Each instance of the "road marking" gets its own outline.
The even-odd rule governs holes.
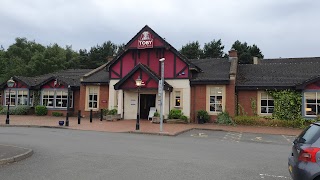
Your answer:
[[[266,141],[262,140],[262,137],[255,137],[255,138],[250,140],[258,142],[263,142],[272,143],[272,141]]]
[[[289,143],[292,143],[292,140],[290,139],[288,139],[288,137],[284,135],[281,136],[286,139]]]
[[[209,136],[204,133],[199,133],[197,134],[191,134],[192,137],[207,137]]]
[[[264,179],[265,177],[269,177],[281,179],[291,179],[291,178],[284,176],[280,176],[265,174],[260,174],[261,179]]]
[[[238,142],[238,144],[242,136],[242,133],[237,133],[229,132],[222,138],[225,139],[220,141],[229,140],[230,140],[234,142]]]

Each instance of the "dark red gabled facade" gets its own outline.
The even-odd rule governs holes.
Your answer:
[[[189,79],[189,65],[174,48],[147,26],[146,26],[126,45],[126,49],[117,57],[111,62],[109,69],[110,75],[110,79],[120,79],[126,76],[134,67],[140,63],[145,65],[149,67],[153,72],[160,76],[161,70],[161,64],[158,59],[164,58],[166,59],[165,64],[164,75],[165,79]],[[146,46],[141,46],[142,39],[147,39],[150,43]],[[147,37],[141,37],[144,33]]]

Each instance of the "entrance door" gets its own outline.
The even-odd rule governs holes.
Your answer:
[[[150,107],[155,107],[156,95],[154,94],[140,94],[140,118],[143,119],[148,119],[148,118]]]

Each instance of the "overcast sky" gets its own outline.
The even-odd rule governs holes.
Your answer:
[[[44,45],[56,43],[61,46],[72,45],[73,50],[86,49],[109,40],[117,44],[126,43],[144,26],[148,25],[177,49],[189,42],[198,40],[202,45],[214,39],[221,39],[226,51],[230,50],[232,44],[237,40],[246,42],[250,45],[255,44],[259,47],[266,58],[293,57],[307,57],[320,56],[320,1],[313,0],[185,0],[66,0],[0,0],[0,44],[5,48],[14,43],[15,37],[25,37],[29,40],[33,40]]]

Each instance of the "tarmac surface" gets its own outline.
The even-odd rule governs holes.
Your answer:
[[[41,116],[34,116],[28,115],[26,116],[10,115],[10,125],[5,124],[6,115],[0,115],[0,131],[2,127],[29,127],[62,128],[79,130],[98,131],[125,133],[136,133],[157,135],[174,136],[193,130],[204,130],[219,131],[243,133],[247,133],[268,134],[272,135],[295,136],[301,133],[302,129],[273,127],[245,126],[230,126],[213,124],[173,124],[163,123],[163,132],[160,132],[160,125],[152,123],[147,120],[140,120],[140,130],[136,130],[136,120],[131,120],[109,121],[94,118],[91,123],[89,118],[82,118],[79,125],[77,117],[69,117],[69,126],[60,126],[58,121],[65,121],[65,117]],[[8,145],[0,144],[0,165],[19,161],[31,156],[33,153],[32,149]]]

